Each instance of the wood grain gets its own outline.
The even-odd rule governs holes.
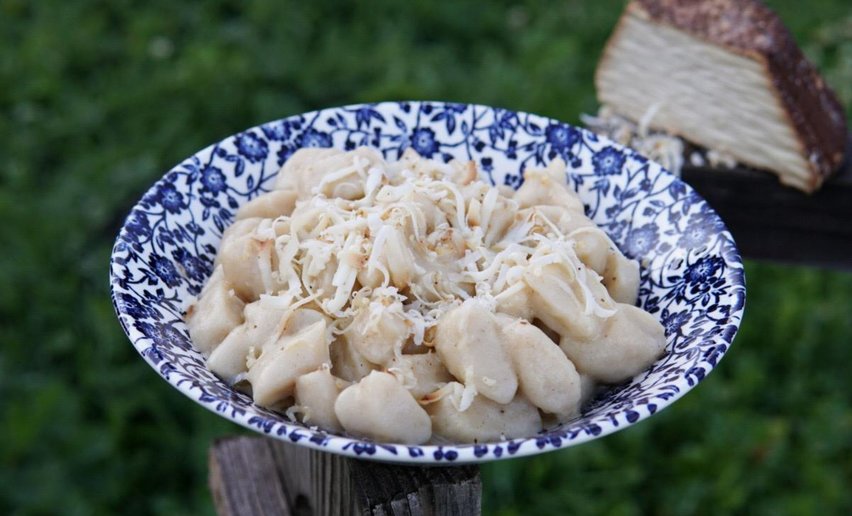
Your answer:
[[[681,178],[691,185],[717,211],[731,231],[743,255],[747,258],[826,267],[852,269],[852,158],[852,134],[847,141],[846,162],[832,179],[828,180],[819,191],[810,195],[781,185],[771,173],[742,168],[726,170],[696,167],[684,167]]]
[[[320,516],[355,515],[476,515],[481,513],[481,484],[478,466],[442,467],[409,467],[353,459],[260,437],[232,437],[215,441],[209,452],[210,485],[218,514],[225,516],[248,515],[316,515]]]

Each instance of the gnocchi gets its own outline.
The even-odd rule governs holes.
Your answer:
[[[235,222],[224,232],[211,278],[185,316],[191,338],[215,374],[251,393],[256,404],[283,411],[311,426],[379,441],[418,444],[429,442],[482,442],[533,435],[547,424],[574,419],[599,384],[625,381],[646,369],[665,351],[665,335],[657,319],[636,307],[640,264],[624,256],[606,234],[585,215],[583,203],[565,183],[566,164],[557,157],[546,168],[525,170],[525,182],[517,192],[480,182],[475,162],[441,162],[422,158],[410,149],[390,163],[377,150],[361,147],[348,152],[334,149],[301,149],[291,156],[279,172],[272,189],[239,208]]]

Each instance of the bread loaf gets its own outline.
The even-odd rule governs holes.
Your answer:
[[[777,15],[757,0],[633,0],[628,5],[606,46],[597,70],[595,80],[599,100],[630,119],[649,121],[650,126],[682,137],[704,147],[730,155],[741,163],[776,173],[783,183],[811,193],[842,163],[847,130],[844,113],[836,97],[801,51]]]

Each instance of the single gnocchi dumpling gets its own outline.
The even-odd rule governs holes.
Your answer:
[[[580,376],[573,364],[559,347],[544,332],[525,320],[513,319],[505,316],[500,318],[505,347],[508,351],[518,377],[521,392],[530,402],[544,411],[564,417],[569,417],[577,413],[581,397],[581,383]]]
[[[403,231],[391,224],[385,224],[379,229],[374,246],[376,255],[375,259],[384,269],[380,271],[389,276],[390,284],[400,289],[407,287],[418,273],[418,268],[414,257],[407,243],[408,239]],[[368,270],[374,266],[368,261],[367,266]]]
[[[368,437],[384,442],[412,444],[422,444],[430,439],[432,431],[432,424],[428,414],[392,374],[374,371],[357,383],[347,388],[339,395],[335,404],[335,414],[346,431],[357,436]]]
[[[290,190],[299,193],[302,198],[308,198],[311,193],[307,188],[311,183],[311,176],[318,176],[315,163],[326,158],[343,154],[339,149],[307,147],[297,150],[287,160],[278,172],[274,188],[281,190]]]
[[[292,396],[296,380],[302,375],[325,366],[330,367],[329,347],[326,338],[326,319],[324,315],[316,311],[308,309],[299,309],[288,318],[282,336],[273,343],[265,345],[256,360],[249,360],[247,379],[251,383],[254,402],[262,406],[275,406]]]
[[[296,406],[301,410],[303,422],[311,426],[317,426],[325,430],[338,433],[342,428],[334,410],[335,403],[340,393],[347,387],[349,383],[333,376],[327,367],[302,375],[296,380],[294,394]]]
[[[568,237],[576,242],[575,248],[577,255],[584,264],[602,277],[602,281],[613,299],[618,302],[631,304],[635,303],[638,295],[639,275],[639,263],[624,256],[607,235],[589,219],[581,214],[573,217],[566,217],[560,220],[561,227]]]
[[[363,357],[374,364],[383,365],[389,362],[395,354],[400,352],[410,333],[409,328],[404,317],[402,303],[397,299],[389,296],[375,295],[371,300],[363,299],[365,306],[355,317],[344,333],[349,344],[355,348]]]
[[[498,189],[488,187],[482,183],[472,183],[461,191],[471,198],[467,203],[466,220],[470,227],[481,231],[484,244],[490,247],[502,240],[508,230],[516,221],[518,203],[511,198],[501,196]]]
[[[584,405],[593,399],[598,389],[598,384],[595,379],[588,375],[580,374],[580,387],[581,393],[580,406]]]
[[[451,167],[452,171],[449,176],[450,180],[455,183],[462,186],[472,183],[477,179],[479,175],[475,161],[466,161],[455,159],[450,161],[449,166]],[[415,161],[423,161],[416,152],[412,151],[410,154]]]
[[[186,321],[191,338],[195,346],[204,356],[208,356],[226,337],[237,326],[242,323],[244,302],[235,295],[233,288],[225,276],[223,266],[217,266],[203,289],[196,303],[187,310]]]
[[[305,202],[299,206],[289,218],[291,232],[301,241],[309,241],[317,238],[322,232],[326,230],[331,222],[328,213],[325,212],[321,206],[313,204],[309,202]],[[321,248],[319,245],[313,254],[320,254]]]
[[[576,243],[576,252],[581,261],[588,267],[600,275],[604,276],[610,256],[617,252],[612,248],[610,239],[598,228],[588,221],[588,225],[583,225],[577,224],[578,227],[569,233]]]
[[[534,318],[533,310],[531,302],[531,296],[532,292],[528,286],[523,282],[519,282],[495,296],[497,312],[509,315],[516,318],[531,320]]]
[[[546,230],[557,230],[568,239],[574,243],[574,249],[577,256],[584,265],[602,276],[613,253],[622,256],[608,236],[581,212],[573,211],[563,206],[553,205],[541,205],[523,210],[524,216],[533,218],[537,222]]]
[[[304,159],[298,155],[306,149],[298,150],[291,159],[297,158],[296,164],[289,168],[286,163],[280,172],[275,187],[279,189],[287,189],[299,192],[301,198],[306,198],[318,192],[328,198],[359,199],[365,195],[364,185],[370,169],[384,162],[380,153],[374,149],[366,147],[360,147],[350,152],[321,152],[311,151],[310,156],[314,159]]]
[[[462,399],[464,388],[461,384],[453,382],[434,395],[436,400],[425,406],[432,420],[432,427],[435,433],[452,442],[466,443],[489,442],[535,435],[541,428],[541,417],[537,409],[520,394],[504,405],[478,395],[464,408]]]
[[[555,263],[537,267],[532,265],[522,278],[532,291],[531,302],[534,315],[561,335],[567,335],[579,339],[589,339],[600,333],[606,316],[610,316],[615,304],[594,272],[581,265],[575,269],[564,263]],[[583,278],[577,282],[578,275]]]
[[[434,230],[425,238],[425,246],[429,251],[428,263],[437,264],[437,270],[433,271],[427,271],[426,275],[437,273],[445,269],[449,269],[465,256],[465,240],[461,232],[454,230],[448,223],[444,222],[435,226]]]
[[[663,328],[653,316],[635,306],[618,303],[615,315],[607,319],[600,336],[592,340],[580,340],[564,334],[559,346],[573,362],[579,371],[601,381],[608,383],[618,383],[629,379],[647,368],[662,355],[666,344]]]
[[[216,374],[230,383],[234,383],[241,374],[247,371],[247,357],[251,348],[263,349],[266,344],[274,343],[282,333],[289,311],[285,308],[273,306],[265,301],[256,301],[245,306],[244,312],[245,322],[231,331],[219,346],[215,348],[208,358],[207,365]]]
[[[338,264],[336,256],[324,256],[321,255],[305,259],[302,264],[302,284],[307,291],[316,295],[319,300],[324,300],[333,298],[337,290],[334,284],[334,279]],[[312,269],[317,273],[310,274],[305,272]]]
[[[511,360],[501,344],[500,331],[496,318],[487,305],[480,300],[473,298],[446,313],[437,323],[435,338],[435,348],[442,361],[453,376],[468,385],[473,385],[480,394],[499,403],[508,403],[514,398],[518,384]]]
[[[627,259],[619,251],[614,251],[609,254],[606,268],[603,273],[603,283],[614,300],[619,303],[632,304],[636,303],[638,296],[640,281],[640,270],[638,261]]]
[[[449,163],[444,163],[440,161],[423,159],[413,148],[409,147],[402,154],[398,160],[387,164],[387,170],[390,176],[405,180],[411,178],[424,177],[432,179],[445,178],[456,184],[463,185],[474,181],[477,177],[476,165],[472,162],[468,161],[453,160]]]
[[[422,219],[422,227],[420,227],[425,235],[430,235],[441,225],[447,223],[446,215],[437,207],[433,200],[422,192],[412,191],[405,196],[405,201],[411,204]]]
[[[349,382],[357,382],[375,370],[380,366],[369,361],[358,351],[356,347],[349,343],[347,338],[342,335],[336,338],[330,345],[330,353],[332,364],[332,372],[337,376]]]
[[[278,260],[273,239],[256,234],[255,231],[263,219],[249,218],[237,221],[225,231],[216,260],[224,268],[224,274],[229,280],[238,296],[248,302],[257,300],[260,294],[277,292],[286,286],[279,280],[278,269]]]
[[[434,352],[426,352],[428,353],[402,355],[393,358],[387,363],[388,371],[397,376],[415,399],[419,400],[428,394],[437,390],[444,385],[455,380]]]
[[[293,190],[274,190],[273,191],[264,193],[240,207],[236,215],[236,219],[239,220],[250,218],[265,218],[273,219],[282,216],[290,216],[295,207],[298,196]]]
[[[580,214],[584,213],[584,207],[578,196],[566,183],[566,163],[560,158],[556,158],[544,169],[529,169],[524,172],[524,183],[517,191],[514,197],[522,208],[541,205],[553,205],[563,207]]]

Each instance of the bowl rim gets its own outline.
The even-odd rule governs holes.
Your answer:
[[[410,445],[395,443],[379,443],[308,428],[297,422],[268,420],[269,426],[245,413],[238,415],[217,409],[216,404],[227,400],[204,401],[199,396],[201,389],[168,373],[144,351],[151,346],[140,343],[150,339],[121,316],[136,319],[126,312],[117,300],[117,291],[121,289],[115,271],[115,259],[125,236],[127,223],[139,207],[141,200],[156,192],[171,171],[193,156],[202,155],[240,134],[274,123],[300,116],[311,118],[321,113],[369,107],[379,110],[407,103],[411,106],[452,104],[475,109],[500,109],[522,116],[531,116],[544,122],[561,124],[575,129],[586,135],[593,134],[588,129],[534,113],[474,103],[421,100],[401,100],[342,105],[294,114],[259,124],[228,136],[195,152],[166,171],[142,196],[133,206],[124,220],[111,252],[109,278],[111,302],[123,331],[145,362],[173,387],[208,410],[241,426],[270,437],[318,450],[356,458],[382,462],[417,465],[433,464],[450,466],[529,456],[570,447],[609,435],[641,422],[670,405],[690,391],[718,366],[718,361],[724,357],[740,326],[745,306],[745,277],[740,253],[732,236],[721,218],[692,187],[657,163],[649,160],[653,173],[668,175],[672,181],[685,187],[685,192],[704,204],[719,221],[719,229],[715,234],[726,235],[732,246],[722,257],[727,266],[725,276],[732,286],[742,288],[742,304],[733,309],[719,326],[734,326],[734,333],[727,337],[720,333],[712,337],[713,342],[728,345],[714,364],[709,365],[704,375],[689,383],[681,376],[676,380],[680,389],[664,399],[656,398],[653,410],[631,411],[616,422],[616,416],[594,415],[595,420],[606,418],[614,423],[598,427],[598,431],[583,431],[557,442],[537,436],[475,444],[470,443]],[[636,151],[600,135],[594,135],[598,140],[618,150],[641,156]]]

